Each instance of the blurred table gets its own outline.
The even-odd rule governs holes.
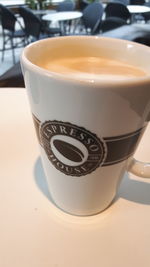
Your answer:
[[[38,9],[36,10],[32,10],[34,14],[40,18],[41,20],[42,16],[49,14],[53,14],[56,13],[56,10],[42,9]]]
[[[64,36],[66,33],[66,31],[64,22],[68,22],[69,21],[74,22],[73,28],[72,32],[74,32],[74,30],[79,19],[82,17],[82,12],[76,11],[67,11],[65,12],[57,12],[53,14],[48,14],[43,16],[42,19],[43,20],[48,22],[52,22],[54,23],[59,22],[61,29],[61,30]]]
[[[50,21],[65,21],[70,20],[77,19],[82,17],[82,12],[76,11],[67,11],[65,12],[57,12],[54,14],[48,14],[42,17],[43,20]]]
[[[142,5],[127,5],[127,7],[130,13],[135,14],[140,14],[148,12],[150,12],[150,7]]]
[[[139,15],[143,15],[141,14],[150,12],[150,7],[142,5],[127,5],[127,7],[129,11],[131,14],[131,21],[133,24],[136,20],[136,16]]]
[[[111,206],[102,213],[92,216],[83,217],[70,215],[65,213],[54,205],[51,199],[48,189],[39,154],[39,150],[25,89],[0,89],[0,134],[1,132],[0,145],[1,150],[0,157],[0,211],[1,215],[0,224],[0,267],[93,267],[150,267],[150,179],[145,179],[139,178],[131,174],[126,174],[122,182],[117,195]],[[138,160],[148,161],[150,158],[150,127],[149,125],[135,155]]]
[[[25,0],[5,0],[1,1],[1,5],[2,4],[5,6],[12,6],[25,5]]]
[[[57,12],[54,10],[44,9],[40,10],[42,9],[38,9],[36,10],[32,10],[33,13],[38,16],[43,16],[49,14],[53,14]]]

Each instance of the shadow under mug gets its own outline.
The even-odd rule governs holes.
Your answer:
[[[27,46],[24,50],[21,57],[21,63],[37,136],[40,145],[41,157],[51,195],[53,200],[61,209],[72,214],[85,216],[95,214],[107,208],[115,197],[119,184],[126,170],[142,177],[150,177],[150,165],[135,160],[133,156],[146,127],[150,117],[150,67],[149,63],[150,55],[150,51],[148,47],[131,42],[115,39],[90,36],[68,36],[41,40]],[[73,76],[71,72],[67,74],[56,73],[39,66],[38,62],[42,59],[52,60],[66,58],[75,58],[82,57],[95,57],[121,61],[134,67],[138,67],[146,72],[146,76],[120,80],[105,79],[101,80],[97,79],[93,80],[89,74],[86,79],[81,76]]]

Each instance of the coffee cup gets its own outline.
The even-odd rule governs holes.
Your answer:
[[[30,105],[39,144],[43,167],[46,175],[50,193],[55,204],[63,210],[71,214],[84,216],[99,213],[108,207],[114,199],[120,183],[126,171],[131,172],[141,177],[150,177],[150,164],[137,161],[133,158],[134,154],[150,118],[150,48],[133,42],[116,39],[91,36],[67,36],[46,39],[35,42],[27,46],[24,50],[21,57],[21,63]]]

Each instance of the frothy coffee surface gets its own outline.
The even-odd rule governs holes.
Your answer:
[[[131,65],[129,65],[120,61],[107,59],[108,58],[88,57],[79,57],[75,58],[71,57],[73,58],[63,58],[47,60],[43,63],[39,63],[39,66],[44,68],[52,72],[68,75],[73,77],[85,79],[104,80],[123,80],[130,79],[138,77],[146,76],[148,74],[143,70],[141,69]]]

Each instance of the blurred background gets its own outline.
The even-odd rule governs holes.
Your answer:
[[[150,46],[150,0],[95,0],[68,0],[64,1],[60,0],[2,0],[0,3],[0,59],[1,63],[0,72],[0,87],[17,87],[24,86],[24,82],[22,77],[19,59],[22,49],[28,44],[37,40],[49,37],[69,35],[92,35],[105,36],[129,40]]]

